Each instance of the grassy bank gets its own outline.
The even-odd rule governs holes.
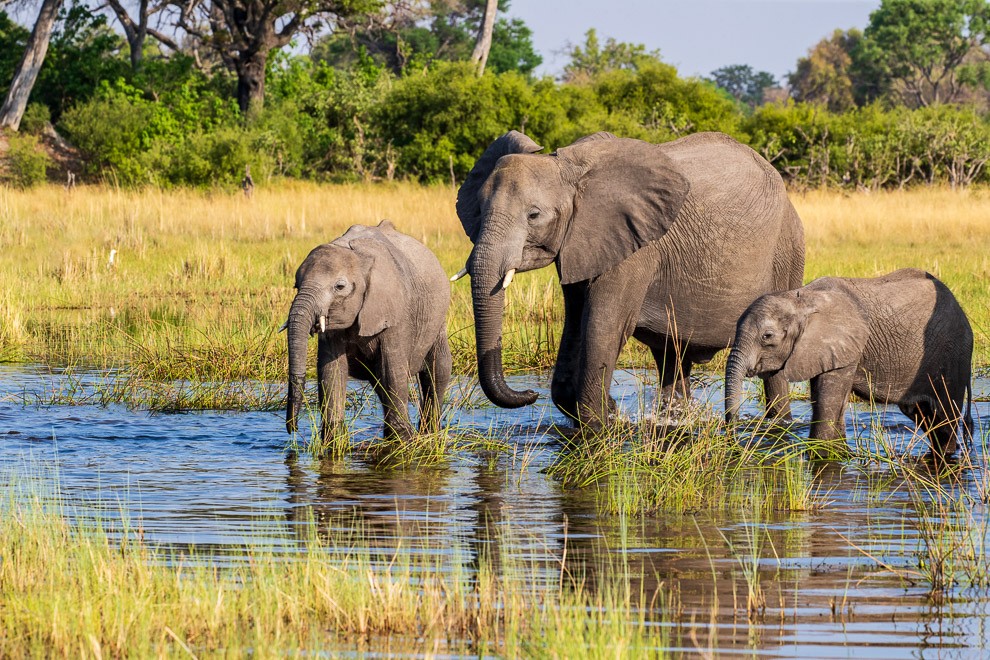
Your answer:
[[[290,305],[294,270],[312,247],[340,235],[349,225],[391,218],[401,230],[427,243],[450,274],[461,267],[471,248],[453,212],[454,191],[448,187],[424,187],[413,184],[325,186],[292,183],[257,191],[251,200],[236,194],[81,187],[71,192],[53,186],[27,192],[0,189],[0,360],[125,366],[150,379],[188,378],[213,382],[245,377],[282,380],[285,367],[285,340],[275,333]],[[990,233],[986,227],[988,191],[924,190],[868,194],[812,193],[793,197],[806,226],[808,250],[807,279],[828,274],[870,276],[907,266],[926,268],[944,280],[958,296],[974,324],[977,363],[990,362]],[[522,274],[509,292],[505,331],[506,365],[511,371],[552,365],[563,312],[554,269]],[[475,365],[469,282],[455,283],[448,325],[458,373],[471,373]],[[626,365],[649,364],[648,353],[632,341],[623,358]]]

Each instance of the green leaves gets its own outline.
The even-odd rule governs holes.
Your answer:
[[[960,68],[971,54],[990,42],[990,36],[987,32],[990,6],[985,0],[883,0],[880,7],[871,14],[869,26],[865,30],[863,49],[870,59],[879,65],[879,70],[896,82],[898,93],[912,105],[926,106],[943,102],[953,102],[959,99],[963,85],[958,76]]]

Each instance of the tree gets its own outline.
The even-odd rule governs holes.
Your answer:
[[[567,82],[587,82],[606,72],[623,69],[636,70],[642,61],[657,61],[660,57],[659,51],[647,52],[644,45],[618,42],[613,38],[608,38],[604,46],[601,46],[596,30],[592,28],[585,33],[586,40],[583,46],[573,46],[570,53],[571,61],[565,66],[563,79]]]
[[[159,0],[153,3],[148,0],[137,0],[136,17],[133,19],[121,0],[107,0],[107,5],[113,13],[121,27],[129,46],[132,69],[136,71],[140,68],[146,38],[150,35],[161,43],[174,51],[178,51],[179,47],[172,37],[149,25],[150,18],[166,9],[169,5],[168,0]]]
[[[18,129],[32,89],[45,59],[52,31],[62,0],[43,0],[38,17],[28,41],[22,58],[15,73],[3,105],[0,109],[0,128],[10,128],[15,131]]]
[[[990,4],[985,0],[883,0],[880,7],[870,15],[870,22],[864,33],[863,47],[866,55],[880,66],[883,72],[895,82],[902,97],[915,107],[958,101],[963,86],[958,74],[972,52],[980,50],[989,43]]]
[[[842,112],[854,107],[853,82],[850,75],[852,63],[851,52],[862,36],[860,32],[853,30],[847,32],[836,30],[830,38],[822,40],[808,51],[808,55],[799,59],[796,70],[788,76],[792,97],[799,101],[818,103],[827,106],[831,111]]]
[[[498,7],[498,0],[486,0],[483,17],[478,30],[474,49],[471,56],[471,63],[476,65],[479,76],[483,75],[491,47],[496,15]]]
[[[711,79],[718,87],[724,90],[739,101],[753,107],[760,105],[764,102],[765,90],[776,86],[776,79],[771,73],[764,71],[757,72],[750,65],[731,65],[723,67],[712,72]]]
[[[335,28],[345,24],[350,18],[380,11],[385,5],[384,0],[190,0],[182,7],[179,20],[182,28],[214,49],[227,67],[237,75],[237,100],[242,113],[263,105],[266,68],[270,53],[288,44],[300,32],[316,30],[320,25]]]
[[[397,74],[421,69],[436,61],[466,61],[471,57],[479,28],[483,23],[486,0],[431,0],[427,2],[406,2],[376,16],[366,16],[363,21],[353,21],[347,30],[339,30],[318,40],[311,51],[312,57],[340,69],[348,69],[370,63],[385,67]],[[543,61],[532,44],[532,31],[519,19],[498,18],[494,24],[491,47],[485,67],[499,73],[514,70],[528,75]],[[509,5],[508,0],[500,0],[498,11],[505,12]]]
[[[532,31],[521,19],[515,18],[508,20],[502,18],[495,23],[492,48],[488,60],[488,68],[497,73],[503,73],[509,71],[517,71],[525,75],[530,75],[542,62],[542,58],[535,49],[532,40]]]

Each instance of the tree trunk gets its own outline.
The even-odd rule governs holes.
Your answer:
[[[18,130],[20,122],[25,110],[29,97],[45,58],[49,44],[51,34],[62,0],[43,0],[39,15],[29,40],[23,57],[16,71],[5,101],[0,111],[0,128],[10,128],[14,131]]]
[[[261,109],[263,105],[267,55],[269,51],[245,51],[240,53],[237,59],[236,68],[238,78],[237,93],[238,104],[243,115],[247,115],[251,108]]]
[[[483,19],[478,34],[475,47],[471,57],[471,62],[477,65],[477,76],[483,75],[490,50],[491,49],[495,19],[497,11],[498,0],[487,0]]]

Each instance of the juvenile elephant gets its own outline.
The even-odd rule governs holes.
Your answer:
[[[943,455],[955,452],[957,431],[966,392],[970,393],[973,334],[966,316],[949,289],[929,273],[916,269],[902,269],[881,277],[869,279],[824,277],[796,290],[762,296],[749,307],[739,322],[725,372],[726,418],[729,423],[738,418],[743,376],[776,374],[790,382],[810,380],[812,409],[810,438],[832,440],[846,437],[843,413],[850,391],[861,397],[896,405],[928,434],[933,453]],[[966,427],[972,435],[972,418],[968,404],[965,416]]]
[[[420,390],[420,431],[429,431],[438,428],[440,407],[450,379],[451,356],[444,322],[450,299],[450,284],[434,254],[417,240],[398,232],[387,219],[375,227],[355,225],[333,242],[315,247],[298,268],[295,279],[296,294],[286,322],[289,359],[289,374],[286,430],[295,433],[304,393],[308,336],[318,334],[319,403],[324,437],[330,436],[343,421],[347,375],[372,383],[384,409],[384,435],[386,439],[407,439],[413,432],[408,413],[408,391],[411,374],[418,374]]]
[[[475,246],[462,273],[471,275],[480,383],[489,400],[507,409],[533,403],[536,393],[509,389],[504,380],[501,349],[503,292],[515,273],[556,264],[563,292],[565,316],[550,393],[556,407],[585,427],[598,427],[615,408],[608,391],[617,357],[630,335],[650,346],[661,374],[661,397],[669,402],[677,394],[690,395],[688,378],[694,363],[707,361],[730,343],[738,316],[761,294],[800,286],[804,276],[804,238],[802,224],[787,196],[780,176],[763,157],[724,134],[702,133],[659,145],[598,132],[547,155],[535,154],[542,148],[523,133],[512,131],[492,142],[459,189],[456,207],[462,225]],[[769,410],[775,417],[790,418],[787,383],[777,376],[764,380]]]

